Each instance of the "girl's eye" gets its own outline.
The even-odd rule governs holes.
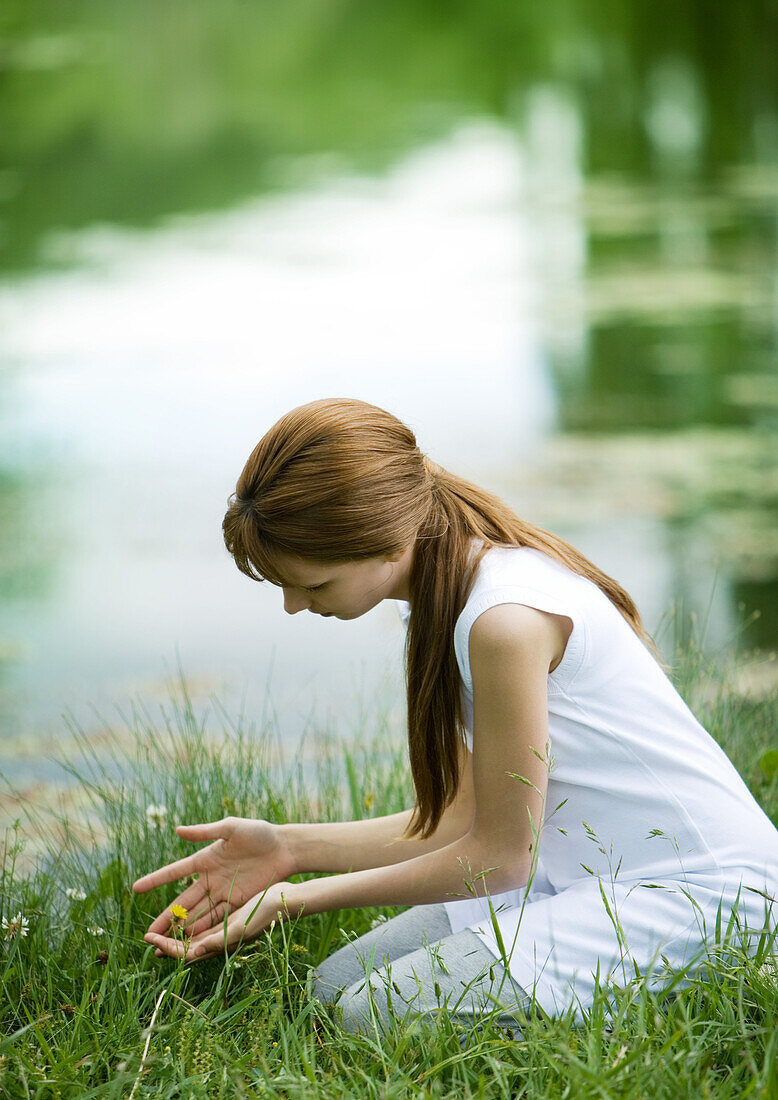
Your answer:
[[[324,584],[320,584],[313,586],[306,586],[305,589],[306,591],[311,592],[317,591],[324,587]]]

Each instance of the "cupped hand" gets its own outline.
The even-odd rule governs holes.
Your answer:
[[[278,826],[266,821],[234,817],[228,817],[216,822],[178,826],[176,832],[184,839],[194,842],[210,840],[211,844],[188,856],[167,865],[137,880],[133,885],[133,891],[141,893],[191,875],[198,876],[149,926],[148,934],[163,936],[173,927],[181,927],[193,938],[206,930],[221,926],[225,914],[232,914],[273,885],[286,879],[295,872],[293,857]],[[185,921],[177,922],[171,910],[172,905],[182,906],[188,911]]]
[[[222,956],[235,950],[255,939],[276,920],[283,920],[295,914],[291,897],[294,887],[291,883],[281,882],[271,886],[230,913],[227,918],[189,938],[183,934],[168,936],[150,931],[145,934],[145,940],[156,947],[157,953],[184,960],[188,963],[200,962],[218,955]]]

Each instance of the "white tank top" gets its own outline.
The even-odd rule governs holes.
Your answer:
[[[531,548],[492,548],[482,559],[475,583],[455,628],[455,650],[461,677],[468,740],[471,751],[473,702],[469,654],[469,632],[481,613],[498,604],[519,603],[571,618],[573,629],[560,664],[548,677],[549,738],[552,758],[541,852],[548,880],[557,892],[589,874],[582,866],[607,874],[609,857],[615,869],[621,859],[620,877],[677,875],[682,871],[709,872],[749,866],[764,872],[766,861],[778,870],[778,831],[760,808],[728,757],[694,716],[649,650],[600,587],[542,552]]]
[[[548,711],[551,764],[537,869],[529,888],[493,897],[503,941],[512,945],[510,972],[550,1012],[566,1008],[572,998],[584,1008],[592,993],[592,973],[599,964],[604,976],[620,948],[607,929],[611,921],[602,900],[602,883],[623,901],[619,915],[633,957],[645,968],[659,943],[668,963],[682,965],[703,939],[694,929],[690,892],[712,928],[719,899],[731,906],[739,890],[750,928],[765,923],[765,897],[778,895],[778,831],[761,809],[726,754],[699,723],[649,650],[600,587],[539,550],[524,548],[490,548],[480,562],[475,582],[454,629],[469,748],[472,752],[473,701],[468,638],[478,616],[497,604],[518,603],[570,618],[574,625],[561,662],[548,677]],[[453,933],[471,926],[499,956],[497,939],[483,898],[447,902]]]

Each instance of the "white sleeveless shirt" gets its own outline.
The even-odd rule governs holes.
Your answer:
[[[479,565],[473,589],[456,623],[454,641],[460,674],[469,749],[473,750],[473,701],[468,638],[477,617],[498,604],[518,603],[568,617],[574,625],[561,662],[547,679],[551,766],[536,871],[527,887],[491,897],[512,977],[551,1015],[573,1006],[576,1014],[592,1005],[597,967],[601,982],[625,983],[635,972],[633,963],[660,982],[664,971],[692,964],[714,932],[720,902],[723,931],[737,902],[737,926],[756,935],[778,923],[778,881],[778,831],[757,803],[728,757],[693,715],[652,654],[598,586],[537,549],[493,547]],[[502,953],[486,899],[465,899],[445,903],[453,932],[472,927],[498,959]]]

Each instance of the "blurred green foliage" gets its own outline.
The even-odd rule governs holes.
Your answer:
[[[574,110],[576,162],[587,186],[575,199],[584,255],[571,313],[543,318],[560,431],[574,437],[575,469],[593,469],[610,454],[598,435],[619,435],[628,451],[602,470],[587,502],[595,515],[610,491],[620,509],[648,498],[647,490],[616,493],[625,471],[639,464],[653,487],[664,466],[658,450],[681,446],[684,458],[671,471],[682,483],[683,516],[692,523],[707,515],[734,579],[736,599],[766,609],[753,637],[761,645],[774,645],[778,582],[778,495],[775,276],[778,236],[775,208],[778,191],[778,0],[681,0],[518,3],[514,0],[384,0],[5,0],[0,10],[0,275],[15,276],[67,261],[67,251],[49,247],[55,234],[101,223],[145,227],[174,215],[229,208],[247,196],[299,187],[342,168],[376,173],[469,118],[494,118],[523,137],[539,124],[546,144],[558,141],[551,122],[533,115],[539,91],[552,89]],[[60,551],[29,517],[46,513],[35,501],[36,474],[16,472],[18,462],[0,475],[0,594],[41,597],[53,583],[48,567]],[[736,430],[742,444],[721,489],[710,451],[720,452]],[[581,487],[568,473],[554,483],[569,520]],[[721,433],[712,442],[686,447],[689,428],[711,426]],[[648,459],[644,442],[634,432],[656,432]]]
[[[649,175],[661,169],[646,123],[646,106],[664,65],[680,62],[703,114],[693,170],[705,174],[720,164],[761,157],[775,144],[778,68],[774,64],[778,19],[776,0],[745,0],[733,6],[706,0],[636,4],[605,0],[593,5],[574,0],[522,5],[506,0],[436,3],[431,0],[287,0],[282,5],[265,0],[132,0],[123,4],[101,0],[5,0],[0,18],[0,205],[6,270],[35,264],[42,235],[56,227],[75,228],[102,221],[144,226],[169,213],[216,208],[290,179],[283,172],[283,157],[312,157],[298,172],[321,168],[320,154],[337,154],[362,168],[379,169],[409,147],[438,135],[465,115],[492,116],[521,126],[524,93],[539,82],[561,85],[575,97],[583,119],[585,168],[589,172],[618,171]]]

